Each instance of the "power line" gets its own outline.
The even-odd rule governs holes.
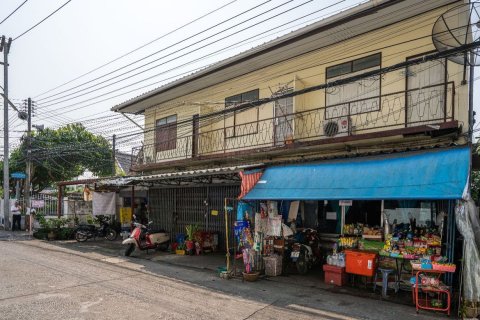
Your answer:
[[[56,102],[56,101],[98,86],[147,66],[191,47],[205,41],[234,28],[281,7],[295,0],[289,0],[271,9],[265,11],[253,17],[251,17],[236,24],[181,48],[134,68],[90,86],[76,91],[72,93],[43,102],[43,103],[48,104],[47,107],[79,97],[77,96]],[[307,0],[307,1],[295,7],[267,19],[224,37],[187,52],[181,55],[141,71],[117,81],[88,92],[86,94],[96,91],[144,73],[159,67],[169,62],[173,61],[211,45],[237,34],[246,30],[252,27],[293,10],[314,0]],[[40,101],[48,99],[51,97],[70,91],[105,77],[132,65],[142,61],[149,57],[176,46],[194,37],[214,28],[219,25],[232,20],[232,17],[219,23],[200,32],[179,41],[145,57],[135,61],[125,66],[116,69],[108,73],[76,86],[70,89],[42,99]],[[241,13],[240,15],[251,10],[251,9]],[[270,1],[269,0],[261,4],[262,5]],[[239,15],[234,16],[238,17]]]
[[[25,31],[21,34],[13,39],[13,41],[14,41],[18,39],[42,23],[65,6],[70,2],[73,0],[68,0],[68,1],[51,13],[43,19],[33,26]]]
[[[206,17],[230,5],[238,0],[233,0],[199,17],[158,37],[130,51],[122,55],[99,66],[87,72],[54,88],[46,91],[37,95],[35,98],[41,96],[57,89],[73,82],[85,76],[105,67],[133,53],[145,47],[178,31]]]
[[[26,0],[22,3],[12,12],[0,22],[0,26],[3,23],[9,18],[18,10],[29,0]]]
[[[119,89],[114,90],[86,100],[67,106],[68,107],[54,109],[54,111],[56,111],[62,109],[67,108],[96,99],[103,96],[110,94],[119,90],[124,89],[131,86],[133,84],[128,85],[130,86],[123,87]],[[185,66],[186,64],[184,64],[168,70],[162,73],[168,72],[181,67]],[[92,105],[93,104],[89,104],[89,105],[74,109],[75,110]],[[156,76],[153,76],[142,80],[144,81],[154,77]],[[109,99],[103,99],[105,100],[98,101],[95,103],[102,102],[107,100]],[[193,61],[197,61],[203,58],[203,57],[199,58]],[[139,82],[132,83],[136,84],[143,81],[137,81]],[[410,42],[414,40],[410,40],[406,42]],[[419,37],[421,38],[425,38],[427,36],[423,37]],[[391,46],[394,46],[399,44],[395,44]],[[192,61],[188,63],[188,64],[194,62]],[[116,97],[121,95],[122,94],[115,96]],[[133,90],[129,91],[132,92]],[[212,54],[214,53],[209,53]],[[49,106],[44,106],[47,107]]]

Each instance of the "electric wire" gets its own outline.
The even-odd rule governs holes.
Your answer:
[[[429,37],[432,35],[427,35],[429,36],[420,37],[416,39],[408,41],[409,42],[419,39]],[[77,105],[84,102],[81,102],[73,105]],[[96,99],[94,98],[92,98],[87,101],[91,101],[92,99]],[[105,94],[100,96],[103,96],[107,94],[110,94],[108,93]],[[393,44],[395,45],[391,45],[394,46],[399,44]],[[89,106],[91,105],[86,105]],[[59,109],[54,109],[57,110]],[[102,101],[104,101],[103,99]]]
[[[128,52],[101,65],[70,80],[51,89],[41,93],[33,97],[36,98],[46,94],[59,88],[69,84],[94,72],[99,70],[137,51],[146,47],[151,44],[168,36],[206,17],[236,2],[238,0],[233,0],[213,10],[206,13],[201,16],[166,33]]]
[[[59,104],[79,97],[111,86],[157,68],[202,49],[238,34],[249,29],[279,16],[285,14],[313,1],[314,0],[307,0],[301,4],[268,18],[225,36],[198,47],[180,55],[174,57],[166,61],[143,70],[100,87],[99,89],[94,87],[108,82],[147,66],[162,59],[170,57],[172,55],[180,52],[204,41],[212,38],[242,24],[248,22],[257,17],[271,12],[273,10],[266,11],[252,18],[247,19],[233,26],[227,28],[214,34],[183,47],[140,66],[134,68],[90,86],[76,91],[76,92],[65,95],[64,96],[43,102],[47,107]],[[272,9],[274,10],[293,1],[294,0],[289,0]],[[95,89],[89,91],[83,94],[71,97],[69,96],[94,88]],[[183,42],[183,40],[156,52],[161,52],[179,43]],[[111,74],[117,71],[118,69],[108,74],[107,75]],[[99,80],[97,78],[91,81]],[[87,82],[83,84],[88,84],[91,82]],[[62,99],[64,100],[57,101],[57,100]],[[347,0],[341,0],[342,2]]]
[[[13,41],[17,40],[32,30],[45,21],[61,9],[73,0],[68,0],[68,1],[64,3],[64,4],[55,10],[43,19],[25,31],[21,34],[14,38]]]
[[[174,46],[182,43],[196,36],[204,33],[217,27],[218,26],[231,21],[236,18],[242,15],[260,7],[272,1],[273,0],[267,0],[251,8],[229,18],[222,21],[195,34],[181,40],[160,50],[150,54],[126,65],[109,72],[99,77],[95,78],[71,88],[44,98],[38,99],[36,100],[42,101],[58,95],[75,89],[91,82],[97,80],[114,73],[127,67],[133,65],[168,49]],[[290,0],[286,3],[293,1],[294,0]],[[264,12],[265,14],[268,10]]]
[[[0,25],[2,24],[9,18],[18,10],[29,0],[26,0],[22,3],[7,16],[1,21],[0,20]]]

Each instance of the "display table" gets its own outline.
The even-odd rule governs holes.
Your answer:
[[[451,288],[443,284],[440,280],[441,276],[446,273],[445,271],[433,270],[415,270],[416,272],[414,288],[414,297],[417,314],[420,309],[431,310],[445,312],[450,316],[451,297],[450,292]],[[446,298],[446,306],[443,306],[443,302]],[[434,298],[430,297],[433,292]],[[441,305],[438,303],[441,302]]]

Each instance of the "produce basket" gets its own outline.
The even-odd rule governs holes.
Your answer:
[[[422,265],[420,261],[418,260],[414,260],[410,261],[410,263],[412,267],[412,269],[416,270],[420,270]]]
[[[252,273],[243,272],[243,279],[246,281],[253,282],[257,280],[258,278],[260,273],[258,272],[250,272]]]
[[[447,265],[435,263],[432,264],[433,270],[435,270],[449,272],[455,272],[456,269],[456,265]]]

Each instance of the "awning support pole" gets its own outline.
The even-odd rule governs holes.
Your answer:
[[[381,220],[380,225],[383,229],[384,221],[384,200],[381,200],[381,216],[380,214]]]
[[[227,268],[227,272],[230,272],[230,257],[229,244],[228,225],[228,215],[227,202],[227,198],[225,198],[224,201],[224,205],[225,223],[225,228],[226,234],[225,232],[226,246],[226,252]]]

